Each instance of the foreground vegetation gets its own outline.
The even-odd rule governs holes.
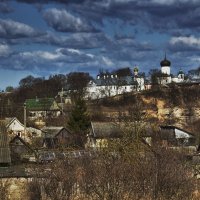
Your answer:
[[[63,200],[83,199],[92,200],[121,200],[158,199],[191,200],[196,198],[195,193],[198,186],[196,181],[192,174],[192,170],[180,154],[167,150],[159,148],[148,150],[142,149],[135,151],[132,150],[137,148],[133,146],[128,148],[131,151],[111,151],[105,150],[100,152],[94,157],[87,157],[76,159],[69,158],[65,160],[53,163],[42,169],[40,168],[37,169],[37,175],[28,183],[27,192],[31,200],[40,199]]]

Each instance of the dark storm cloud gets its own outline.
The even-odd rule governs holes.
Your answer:
[[[10,19],[4,20],[5,19],[0,19],[0,37],[6,39],[15,39],[20,38],[35,37],[41,35],[41,33],[40,33],[33,28],[28,25],[27,25],[23,23],[17,22]]]
[[[199,21],[200,15],[199,13],[200,1],[194,0],[183,0],[185,1],[177,0],[166,1],[164,0],[152,0],[148,1],[146,0],[142,1],[130,0],[108,0],[106,1],[85,1],[85,3],[81,4],[72,5],[71,8],[72,9],[89,20],[93,20],[100,24],[103,24],[103,20],[106,17],[113,19],[120,19],[130,24],[134,25],[141,24],[145,25],[148,29],[153,30],[157,30],[163,32],[169,32],[175,29],[180,28],[186,29],[187,28],[199,28],[200,26]]]
[[[96,31],[94,27],[90,24],[88,23],[82,18],[75,16],[66,10],[62,9],[61,10],[54,8],[53,8],[45,11],[43,15],[48,25],[53,28],[57,31],[64,32],[92,32]]]
[[[42,4],[40,15],[53,30],[47,30],[46,34],[41,35],[33,28],[24,24],[10,20],[0,20],[0,36],[6,39],[10,38],[10,42],[21,44],[24,41],[28,43],[47,44],[51,46],[56,46],[57,50],[53,52],[44,51],[24,52],[13,54],[9,60],[3,59],[1,66],[6,68],[9,65],[11,69],[18,70],[23,69],[39,71],[53,71],[55,69],[62,71],[67,65],[69,70],[73,70],[73,66],[79,69],[88,69],[93,70],[101,67],[105,67],[109,68],[129,66],[137,63],[141,66],[144,66],[149,69],[157,64],[158,68],[160,63],[159,55],[163,49],[163,45],[157,46],[153,43],[141,42],[142,38],[148,39],[148,34],[161,32],[168,36],[173,35],[174,41],[170,40],[167,48],[176,55],[177,60],[181,62],[180,56],[184,54],[191,55],[190,52],[197,52],[199,49],[198,38],[190,38],[191,32],[193,31],[197,32],[200,27],[200,9],[200,2],[196,0],[140,0],[43,0],[39,1],[33,0],[18,0],[18,2],[37,4]],[[119,32],[126,32],[123,27],[130,26],[131,28],[128,32],[138,31],[138,34],[113,37],[111,33],[115,32],[112,29],[117,21],[123,24]],[[8,55],[9,49],[7,46],[0,46],[2,55]],[[56,9],[55,7],[62,2],[62,10],[59,5]],[[103,32],[97,32],[97,26]],[[137,37],[143,31],[139,41]],[[107,19],[111,22],[106,26]],[[180,55],[176,53],[180,51]],[[185,58],[189,58],[185,55]]]
[[[41,1],[35,0],[16,0],[19,2],[31,4],[40,3],[40,4],[53,3],[58,3],[67,4],[71,3],[78,4],[85,2],[87,0],[39,0]]]
[[[83,67],[91,68],[102,66],[109,67],[113,65],[112,61],[108,58],[104,56],[95,55],[78,50],[74,49],[61,48],[59,49],[55,49],[57,50],[51,52],[47,51],[37,51],[15,52],[11,54],[10,53],[9,59],[4,58],[4,56],[1,60],[0,67],[2,69],[9,69],[15,71],[25,70],[30,71],[34,73],[42,74],[43,72],[50,73],[60,73],[68,71],[73,71],[77,69],[77,68],[81,69]],[[0,48],[1,50],[1,45]]]
[[[48,33],[40,37],[34,38],[33,42],[45,44],[55,45],[56,46],[72,48],[79,49],[89,49],[100,48],[104,46],[110,46],[112,45],[112,41],[106,35],[102,33],[75,33],[68,36],[61,36],[48,32]]]
[[[113,51],[117,47],[118,51],[120,49],[126,48],[124,47],[129,48],[133,49],[131,50],[144,51],[150,51],[155,50],[155,48],[152,44],[145,42],[142,43],[137,41],[135,37],[127,36],[120,36],[116,35],[114,38],[113,43],[114,45],[115,43]]]
[[[157,30],[161,32],[170,32],[177,28],[188,29],[186,28],[200,29],[199,19],[200,21],[200,1],[196,0],[141,0],[143,1],[135,0],[76,0],[43,0],[39,2],[43,4],[48,3],[61,3],[69,9],[75,13],[77,13],[85,19],[86,17],[88,27],[82,27],[83,31],[89,27],[91,28],[89,22],[94,22],[102,25],[105,18],[118,19],[123,20],[123,21],[132,25],[142,24],[146,26],[150,30]],[[61,31],[71,30],[67,25],[58,22],[53,19],[52,20],[52,16],[48,16],[46,20],[54,29]],[[21,2],[32,3],[39,3],[35,0],[20,0]],[[70,31],[76,30],[72,23],[72,29],[74,29]],[[74,21],[68,19],[70,17],[66,17],[68,21]]]
[[[4,14],[12,12],[13,10],[8,4],[8,2],[4,0],[0,1],[0,13],[4,13]]]

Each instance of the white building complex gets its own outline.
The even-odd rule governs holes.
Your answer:
[[[86,98],[89,99],[95,99],[113,96],[121,94],[128,92],[136,91],[140,91],[145,89],[145,85],[144,76],[140,75],[139,75],[137,67],[135,67],[132,74],[129,68],[125,68],[120,71],[118,71],[114,73],[108,73],[110,72],[102,73],[97,75],[96,80],[91,80],[88,85],[86,89]]]
[[[185,78],[185,75],[182,70],[179,71],[177,75],[177,76],[171,74],[171,63],[168,59],[167,61],[166,54],[164,59],[164,61],[163,59],[160,63],[161,67],[161,74],[159,78],[158,76],[159,81],[158,82],[163,85],[168,84],[173,82],[178,83],[184,82]]]
[[[132,71],[128,66],[127,68],[123,68],[116,70],[113,72],[101,72],[97,75],[95,79],[90,80],[86,88],[85,89],[86,93],[85,95],[85,99],[97,99],[107,97],[109,97],[121,94],[136,91],[140,91],[150,89],[152,85],[150,77],[145,77],[144,73],[139,73],[139,71],[138,67],[134,67]],[[172,83],[172,82],[177,83],[181,83],[185,82],[185,76],[184,71],[180,70],[177,75],[175,75],[171,74],[171,62],[167,59],[165,54],[164,59],[160,62],[160,66],[161,68],[159,72],[156,76],[158,84],[165,85]],[[62,91],[62,95],[66,96],[67,101],[70,97],[69,96],[70,91]]]

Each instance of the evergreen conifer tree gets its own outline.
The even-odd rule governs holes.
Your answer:
[[[79,147],[84,147],[87,137],[87,133],[88,135],[91,122],[90,124],[90,119],[89,115],[87,111],[87,107],[85,101],[81,98],[79,97],[75,102],[73,109],[72,108],[71,114],[68,121],[68,125],[69,129],[73,132],[76,139],[76,145],[81,146]]]

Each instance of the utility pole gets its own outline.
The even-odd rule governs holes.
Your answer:
[[[3,102],[1,98],[0,99],[1,111],[1,120],[2,118],[2,113],[3,111],[2,112],[3,108],[3,104],[2,106]]]
[[[26,113],[26,103],[24,103],[24,140],[26,140],[26,116],[27,118]]]
[[[61,103],[62,113],[63,116],[63,89],[62,87],[61,96],[60,94],[61,99]]]

